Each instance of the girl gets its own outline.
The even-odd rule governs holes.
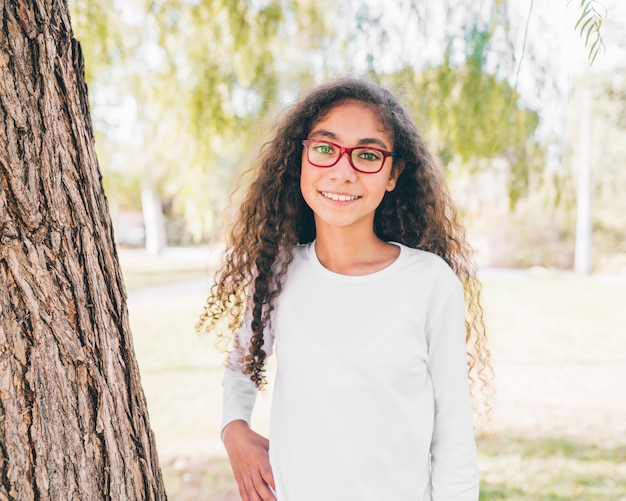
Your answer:
[[[198,327],[210,331],[226,322],[235,339],[223,381],[224,396],[222,437],[243,501],[358,501],[477,500],[478,473],[468,372],[481,381],[489,363],[477,283],[470,260],[470,251],[438,167],[409,116],[392,93],[371,82],[358,79],[342,79],[316,88],[289,109],[256,161],[253,179],[231,232],[224,261]],[[265,385],[264,363],[274,351],[277,358],[269,441],[248,426],[258,387]]]

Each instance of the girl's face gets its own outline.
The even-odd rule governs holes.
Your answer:
[[[342,154],[337,163],[331,167],[321,168],[311,164],[308,159],[306,148],[303,147],[300,185],[303,198],[314,213],[315,223],[318,234],[326,227],[339,227],[373,232],[374,215],[386,192],[394,189],[399,169],[393,169],[393,157],[387,157],[381,170],[376,173],[362,173],[352,167],[347,153]],[[344,147],[368,146],[393,152],[394,145],[390,135],[384,128],[371,106],[352,99],[333,108],[319,121],[314,124],[307,139],[312,139],[331,142]]]

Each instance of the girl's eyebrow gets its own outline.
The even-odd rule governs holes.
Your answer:
[[[386,150],[389,148],[381,139],[375,138],[363,138],[359,140],[358,145],[370,145],[375,144]],[[324,129],[312,132],[311,136],[322,136],[335,141],[339,140],[338,136],[332,132]]]

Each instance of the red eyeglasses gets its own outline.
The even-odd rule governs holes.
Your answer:
[[[318,140],[303,140],[302,143],[306,148],[308,162],[315,166],[322,168],[326,168],[334,166],[345,152],[347,154],[350,164],[356,171],[369,174],[373,174],[379,172],[382,168],[387,157],[394,156],[393,152],[369,146],[361,146],[349,148],[331,142]]]

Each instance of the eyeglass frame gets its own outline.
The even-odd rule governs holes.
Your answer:
[[[383,169],[385,162],[388,157],[395,157],[396,153],[390,151],[375,147],[366,146],[346,147],[340,145],[329,141],[323,140],[307,139],[302,141],[302,145],[306,148],[307,159],[312,165],[318,168],[330,168],[337,164],[344,153],[346,153],[351,167],[358,172],[366,174],[374,174],[378,173]],[[380,167],[375,171],[365,171],[358,168],[354,165],[352,158],[352,151],[360,149],[373,150],[377,151],[383,155],[383,158]],[[339,153],[335,161],[329,165],[319,165],[312,162],[309,156],[309,148],[310,144],[315,142],[324,143],[335,147],[339,149]]]

